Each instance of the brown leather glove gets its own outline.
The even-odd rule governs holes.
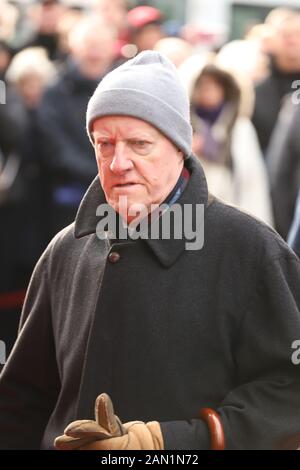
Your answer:
[[[95,415],[96,421],[88,420],[78,420],[68,425],[64,432],[64,435],[56,438],[54,444],[57,449],[64,450],[131,450],[161,450],[164,448],[162,435],[159,423],[155,421],[147,423],[140,421],[134,421],[123,424],[115,414],[111,400],[107,394],[102,394],[97,397],[95,405]]]
[[[99,441],[94,441],[93,443],[82,446],[79,450],[163,450],[163,440],[160,426],[158,422],[156,421],[145,423],[141,421],[134,421],[123,424],[128,433],[120,437],[109,438]]]
[[[110,397],[104,393],[97,397],[95,404],[95,421],[91,420],[78,420],[71,423],[66,428],[63,435],[56,438],[54,444],[57,449],[66,450],[78,449],[84,445],[98,440],[121,436],[126,433],[126,431],[118,417],[114,413],[113,405]]]

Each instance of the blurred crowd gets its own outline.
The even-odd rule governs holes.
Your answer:
[[[273,9],[262,24],[251,26],[243,39],[232,41],[220,46],[201,42],[201,35],[193,34],[193,26],[185,24],[170,24],[159,9],[144,5],[132,6],[125,0],[107,0],[73,1],[46,0],[19,3],[0,0],[0,78],[5,84],[5,95],[0,98],[0,311],[17,308],[14,304],[14,293],[25,290],[37,259],[54,234],[73,221],[81,198],[97,172],[95,158],[85,130],[85,113],[88,100],[99,82],[105,74],[142,50],[154,49],[165,53],[177,68],[190,96],[192,122],[194,131],[193,150],[202,163],[206,173],[210,190],[218,197],[238,206],[271,225],[286,239],[295,235],[300,214],[300,201],[296,211],[296,203],[300,185],[300,109],[298,105],[300,99],[300,12],[282,8]]]

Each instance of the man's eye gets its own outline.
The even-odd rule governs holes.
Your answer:
[[[143,140],[132,140],[131,139],[130,144],[133,150],[139,153],[142,153],[150,151],[151,147],[151,142]]]
[[[114,146],[113,142],[109,141],[103,141],[97,143],[97,148],[101,155],[105,156],[109,156],[112,151],[113,153]]]
[[[106,148],[113,145],[112,142],[108,141],[103,141],[105,142],[101,142],[98,144],[100,147],[101,148]]]
[[[148,142],[141,140],[140,140],[133,141],[133,144],[139,146],[139,147],[143,147],[147,145],[148,143]]]

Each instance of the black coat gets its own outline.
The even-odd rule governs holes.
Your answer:
[[[195,251],[185,249],[186,239],[121,241],[100,240],[95,234],[97,205],[105,201],[98,179],[94,181],[81,205],[75,223],[59,233],[51,243],[36,267],[24,307],[19,338],[0,378],[0,448],[30,448],[50,448],[55,437],[63,433],[65,426],[74,419],[92,418],[95,397],[102,392],[109,392],[115,405],[115,411],[124,422],[135,419],[160,421],[166,449],[205,449],[209,447],[209,434],[205,423],[199,419],[199,409],[208,406],[218,409],[224,425],[227,449],[273,448],[281,438],[300,432],[300,368],[292,363],[292,343],[300,337],[300,263],[295,255],[272,229],[249,216],[216,200],[209,204],[205,178],[198,162],[192,157],[187,163],[192,174],[186,189],[177,203],[182,204],[205,204],[205,240],[203,249]],[[115,263],[110,255],[112,251],[121,255]]]

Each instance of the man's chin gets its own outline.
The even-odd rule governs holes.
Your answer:
[[[109,204],[114,208],[115,212],[119,214],[125,222],[130,223],[136,219],[137,221],[142,219],[142,218],[146,217],[149,212],[148,206],[143,202],[139,202],[138,200],[124,197],[117,201],[110,201]]]

